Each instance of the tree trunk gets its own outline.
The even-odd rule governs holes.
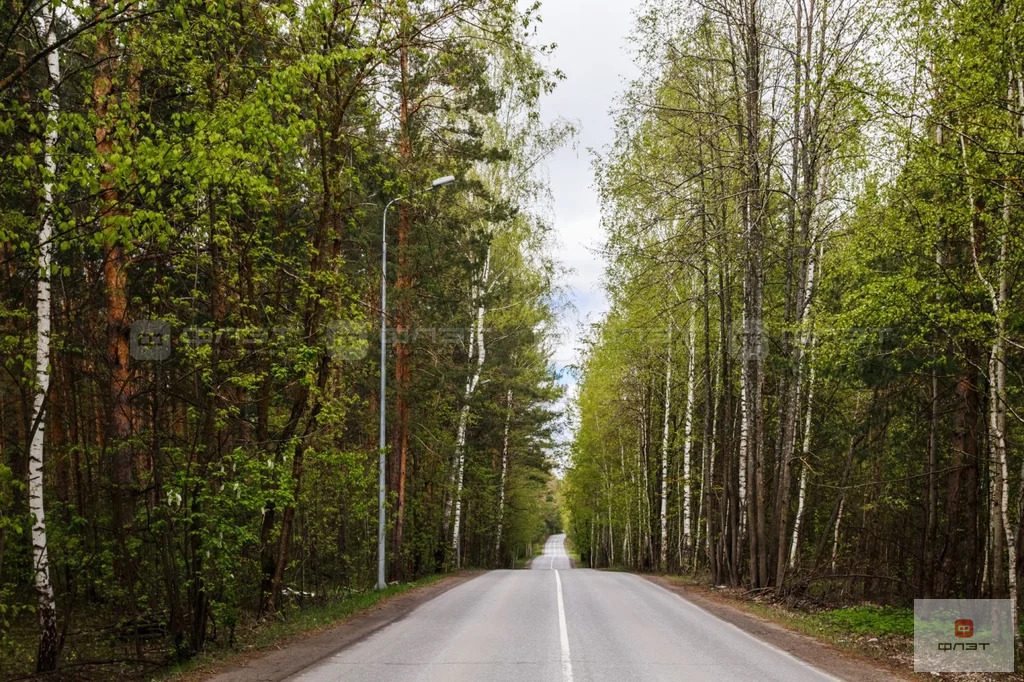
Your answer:
[[[924,566],[923,594],[926,599],[934,597],[935,574],[937,567],[934,557],[938,526],[938,462],[940,413],[939,408],[939,379],[937,370],[932,368],[930,385],[928,445],[926,475],[926,512]]]
[[[92,98],[97,124],[95,134],[97,155],[100,161],[99,195],[101,202],[100,226],[103,237],[103,273],[107,338],[109,431],[106,443],[113,449],[109,459],[114,528],[118,546],[115,570],[118,577],[133,583],[132,561],[125,536],[133,515],[131,434],[133,423],[131,403],[134,391],[129,368],[129,328],[126,257],[118,235],[122,221],[129,215],[114,181],[114,123],[108,111],[118,105],[113,90],[113,78],[118,60],[113,54],[115,40],[112,25],[104,22],[97,35],[95,58],[98,65],[93,82]],[[97,14],[107,12],[108,0],[94,0],[93,7]]]
[[[325,355],[319,362],[315,392],[310,396],[301,398],[303,403],[311,400],[312,404],[302,433],[296,438],[292,462],[292,495],[290,503],[284,508],[273,573],[270,583],[270,588],[261,611],[273,615],[280,603],[284,573],[288,560],[292,530],[296,509],[300,498],[304,468],[304,453],[310,436],[315,426],[321,407],[320,396],[326,387],[328,377],[329,361]]]
[[[691,473],[692,439],[694,404],[695,400],[696,340],[696,309],[694,305],[690,315],[687,339],[689,356],[688,360],[687,393],[684,421],[683,468],[683,540],[685,548],[689,551],[692,547],[692,496]],[[696,281],[691,290],[696,290]]]
[[[796,564],[807,491],[811,439],[815,373],[815,368],[808,357],[810,368],[808,382],[807,407],[805,417],[802,450],[802,463],[799,487],[797,508],[789,551],[789,569],[795,568]]]
[[[992,313],[995,322],[988,362],[988,438],[991,460],[994,464],[992,500],[992,513],[998,512],[1005,536],[1008,564],[1007,578],[1010,599],[1013,605],[1013,629],[1015,641],[1019,645],[1020,637],[1017,627],[1018,588],[1017,584],[1018,564],[1015,528],[1009,517],[1010,480],[1006,439],[1006,400],[1005,313],[1004,309],[1008,294],[1008,282],[1006,274],[1007,248],[1007,239],[1005,234],[1001,236],[999,254],[996,264],[997,278],[995,285],[991,284],[982,271],[978,256],[979,246],[972,214],[970,231],[972,260],[977,277],[989,294]],[[1005,229],[1010,230],[1010,207],[1008,189],[1004,194],[1003,219]],[[1002,562],[1002,556],[1001,552],[993,554],[993,567]],[[972,195],[971,204],[975,203]]]
[[[43,218],[39,233],[39,246],[36,306],[37,322],[35,373],[36,381],[27,472],[29,509],[32,515],[32,550],[37,609],[40,628],[40,637],[37,652],[36,672],[42,673],[56,669],[59,653],[56,604],[50,575],[44,500],[44,449],[47,395],[49,390],[51,361],[51,300],[50,277],[53,255],[53,186],[57,171],[53,153],[57,139],[59,104],[56,89],[60,83],[59,51],[56,47],[56,2],[47,18],[37,16],[39,31],[44,37],[48,48],[47,63],[51,96],[49,103],[44,147]]]
[[[506,482],[508,463],[509,430],[512,412],[512,406],[513,390],[508,388],[506,398],[506,418],[504,427],[500,478],[499,483],[499,494],[498,517],[494,553],[496,566],[501,566],[501,557],[500,552],[503,535],[504,517],[506,490]]]
[[[456,484],[453,495],[454,513],[452,535],[452,548],[455,558],[455,565],[457,569],[461,568],[460,530],[462,503],[461,497],[464,481],[464,463],[470,401],[477,387],[486,357],[486,349],[484,337],[484,318],[486,310],[483,304],[483,296],[489,276],[490,252],[489,248],[485,257],[481,277],[481,285],[473,288],[476,301],[475,340],[475,367],[466,385],[463,403],[460,413],[455,454],[455,466],[453,472]],[[472,359],[474,352],[472,346],[469,351]]]
[[[777,554],[775,578],[777,587],[782,587],[790,553],[787,549],[788,523],[791,486],[791,467],[796,440],[802,391],[804,351],[811,343],[811,332],[807,328],[793,346],[791,356],[794,367],[794,374],[786,397],[785,422],[783,426],[783,447],[779,454],[780,466],[777,505]],[[804,325],[812,298],[815,278],[815,259],[808,259],[805,272],[799,272],[802,282],[797,286],[795,323],[798,327]],[[807,477],[801,476],[801,499],[804,494]],[[809,431],[805,429],[805,442]],[[811,411],[808,403],[808,416]]]
[[[671,320],[668,329],[664,402],[661,469],[660,512],[660,523],[661,539],[659,568],[663,571],[667,571],[668,528],[667,519],[668,484],[669,430],[671,402],[672,360],[672,336],[673,326]]]
[[[845,490],[840,497],[837,517],[835,522],[831,555],[831,560],[830,564],[832,573],[835,574],[837,567],[837,561],[839,541],[841,525],[845,500]]]

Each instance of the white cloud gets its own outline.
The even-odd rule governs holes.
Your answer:
[[[577,148],[561,148],[548,162],[553,198],[558,257],[572,272],[561,284],[571,305],[563,313],[560,323],[562,337],[554,360],[560,370],[577,361],[581,325],[599,320],[608,308],[601,282],[604,264],[597,252],[602,242],[599,199],[593,185],[590,149],[601,150],[614,140],[614,121],[609,111],[625,82],[637,75],[627,40],[634,25],[633,13],[642,0],[620,0],[613,2],[595,2],[591,0],[552,0],[542,5],[538,39],[541,44],[557,43],[550,66],[564,72],[567,78],[542,101],[541,112],[546,122],[562,118],[575,122],[580,128]],[[563,372],[563,381],[571,393],[575,390],[574,379]]]

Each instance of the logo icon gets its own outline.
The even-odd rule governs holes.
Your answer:
[[[131,358],[142,361],[158,361],[167,359],[171,352],[171,328],[169,322],[157,320],[137,320],[131,324],[129,340]]]
[[[961,638],[969,638],[973,636],[974,632],[974,624],[972,619],[959,619],[954,622],[954,632],[956,637]]]

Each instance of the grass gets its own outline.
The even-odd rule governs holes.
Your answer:
[[[515,563],[515,569],[523,569],[527,568],[529,562],[543,553],[544,542],[534,544],[534,553],[531,555],[525,555],[521,558],[517,559]]]
[[[573,565],[577,567],[583,567],[580,557],[571,540],[567,536],[565,543],[566,551],[569,556],[573,562]]]
[[[813,611],[798,610],[771,603],[732,597],[723,593],[718,594],[758,615],[784,624],[812,636],[824,636],[840,638],[845,635],[863,635],[885,637],[914,637],[914,618],[913,609],[909,607],[862,605]],[[665,575],[667,579],[680,584],[707,588],[707,582],[691,575]]]
[[[707,587],[710,583],[690,573],[685,573],[680,575],[674,574],[665,574],[663,577],[673,582],[689,586],[698,586]]]
[[[899,636],[912,637],[914,633],[914,617],[912,608],[904,607],[857,606],[827,611],[816,615],[826,624],[842,632],[846,632],[884,636]]]
[[[758,615],[813,637],[841,645],[849,636],[898,637],[912,638],[914,629],[913,610],[909,608],[873,606],[867,605],[833,609],[815,612],[799,611],[758,602],[743,602],[744,608]]]
[[[908,607],[861,605],[818,610],[800,610],[773,603],[743,598],[737,594],[724,591],[715,591],[715,597],[728,602],[746,612],[783,626],[788,629],[846,650],[891,664],[894,658],[912,651],[914,624],[913,609]],[[709,586],[697,576],[664,576],[674,582],[703,589]]]
[[[159,672],[153,679],[167,681],[182,679],[198,670],[227,660],[239,654],[257,651],[278,646],[303,634],[312,633],[337,624],[373,607],[385,599],[440,580],[446,574],[436,574],[414,581],[390,586],[384,590],[360,592],[348,597],[323,604],[287,612],[284,618],[243,633],[236,633],[235,647],[215,646],[186,661]]]

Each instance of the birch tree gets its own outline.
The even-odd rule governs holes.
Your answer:
[[[509,388],[506,395],[506,414],[502,442],[501,465],[499,483],[498,518],[494,549],[495,562],[500,562],[500,553],[504,527],[506,492],[509,455],[509,428],[512,416],[512,406],[513,390]]]
[[[53,670],[60,660],[88,661],[97,678],[155,675],[151,662],[188,660],[217,639],[243,645],[251,630],[234,628],[374,584],[377,485],[378,363],[365,352],[369,321],[379,314],[380,271],[365,266],[380,247],[381,214],[388,201],[445,174],[458,179],[442,193],[418,195],[386,230],[389,257],[402,259],[399,307],[387,308],[388,332],[400,322],[409,335],[400,382],[388,381],[388,405],[400,394],[407,416],[389,410],[388,433],[405,446],[389,453],[397,465],[386,491],[396,541],[387,543],[392,579],[415,579],[442,570],[451,551],[452,495],[461,484],[457,547],[462,566],[507,562],[562,524],[553,504],[553,433],[560,390],[551,365],[556,278],[542,161],[567,139],[571,125],[541,123],[537,100],[557,82],[531,32],[538,10],[509,2],[311,3],[201,5],[183,0],[156,5],[98,1],[87,3],[21,3],[0,15],[0,363],[0,669],[18,677]],[[484,258],[485,238],[465,225],[499,224],[498,257]],[[472,328],[469,356],[442,332],[456,326]],[[460,440],[459,476],[451,482],[455,440]],[[21,655],[40,633],[37,659]],[[100,641],[86,636],[99,628],[112,635]],[[487,184],[492,172],[513,188]],[[401,222],[405,249],[393,249]]]
[[[696,367],[697,356],[696,351],[696,320],[697,314],[695,307],[690,310],[688,325],[687,342],[688,353],[686,403],[684,419],[683,468],[683,498],[684,512],[682,521],[683,525],[683,539],[684,547],[689,551],[692,547],[692,495],[691,472],[692,439],[694,418]],[[692,290],[696,289],[695,285]]]
[[[41,14],[36,17],[39,33],[44,38],[48,51],[46,62],[49,80],[48,93],[48,109],[45,129],[43,186],[42,190],[43,218],[38,234],[38,269],[36,293],[36,314],[35,393],[33,402],[31,439],[28,464],[28,491],[32,525],[31,529],[34,577],[40,633],[37,656],[36,671],[41,673],[56,669],[59,653],[56,603],[50,575],[44,496],[44,446],[52,362],[51,347],[52,304],[50,283],[54,249],[53,215],[54,211],[54,184],[58,176],[55,158],[60,106],[57,92],[61,82],[60,59],[56,33],[59,2],[53,2],[49,8],[49,17]]]
[[[663,426],[661,456],[660,520],[660,566],[662,570],[667,570],[668,562],[668,516],[667,512],[668,498],[669,466],[669,423],[671,411],[672,357],[672,323],[669,322],[666,345],[665,382],[663,409]]]
[[[462,494],[464,482],[466,440],[471,401],[478,385],[486,358],[486,348],[484,336],[484,321],[486,310],[483,299],[489,284],[490,249],[489,246],[482,265],[479,283],[473,286],[473,299],[476,303],[474,319],[469,344],[470,358],[474,360],[473,368],[467,377],[459,415],[458,428],[456,438],[452,478],[454,483],[454,490],[452,497],[454,506],[452,526],[452,540],[451,545],[455,560],[455,568],[461,568],[461,556],[460,533],[462,517]]]

